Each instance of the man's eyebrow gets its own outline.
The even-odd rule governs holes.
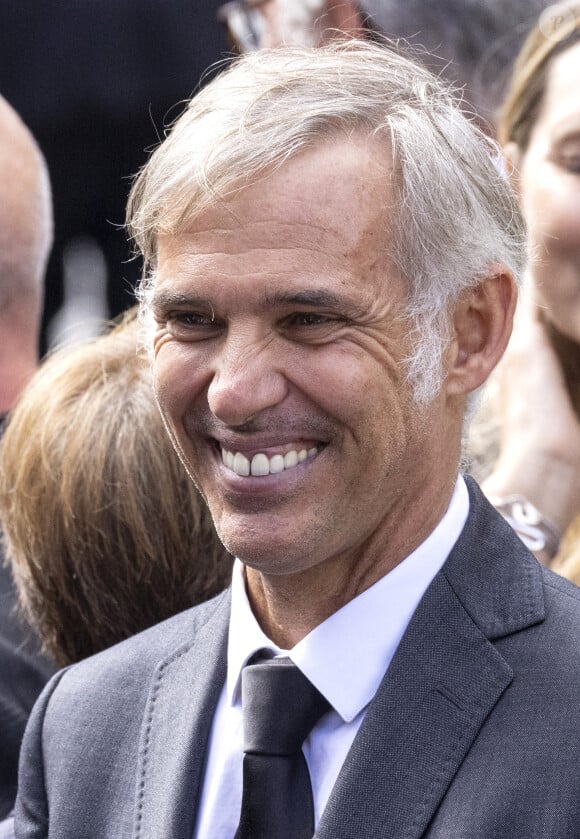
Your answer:
[[[264,307],[273,307],[283,305],[288,305],[309,306],[319,308],[342,308],[349,302],[349,298],[326,290],[304,290],[302,291],[279,291],[267,292],[263,298],[263,303]]]
[[[150,305],[152,309],[167,309],[176,306],[209,306],[207,299],[195,296],[174,292],[167,290],[162,290],[158,291],[154,291],[150,300]]]
[[[260,299],[260,308],[265,310],[282,306],[305,306],[315,308],[342,309],[352,305],[352,300],[346,295],[342,295],[323,289],[306,289],[301,291],[286,290],[266,291]],[[206,297],[175,292],[167,289],[154,291],[150,299],[150,308],[159,311],[165,311],[174,307],[212,308],[211,301]]]

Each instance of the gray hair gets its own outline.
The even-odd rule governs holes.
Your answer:
[[[393,158],[395,213],[384,213],[391,235],[390,261],[408,283],[408,314],[411,320],[415,349],[408,361],[408,376],[419,404],[429,402],[441,381],[441,355],[449,330],[448,309],[462,291],[475,286],[493,263],[506,265],[519,279],[524,263],[524,225],[509,185],[497,166],[498,147],[462,114],[457,96],[426,70],[392,48],[361,41],[345,41],[317,49],[285,48],[246,54],[204,88],[189,104],[135,181],[128,203],[128,227],[144,257],[145,276],[140,293],[146,312],[153,278],[147,273],[155,268],[157,236],[178,232],[210,206],[238,192],[300,152],[337,135],[363,131],[384,141]]]

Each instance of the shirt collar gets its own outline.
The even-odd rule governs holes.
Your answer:
[[[252,612],[245,590],[243,565],[236,559],[232,581],[232,604],[228,642],[227,698],[230,705],[240,702],[239,689],[241,670],[258,649],[267,649],[275,655],[287,654],[326,698],[345,722],[350,722],[365,708],[376,692],[412,616],[428,586],[442,566],[463,529],[469,510],[468,494],[463,478],[459,477],[447,512],[425,541],[391,571],[315,628],[290,651],[282,651],[263,633]]]

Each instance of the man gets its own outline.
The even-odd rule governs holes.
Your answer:
[[[184,463],[208,502],[221,539],[237,557],[232,590],[56,677],[37,705],[23,745],[17,819],[18,837],[180,839],[422,837],[580,837],[578,698],[580,694],[580,604],[576,588],[543,570],[475,487],[457,476],[466,401],[488,376],[508,342],[523,259],[523,226],[509,187],[493,164],[493,148],[462,115],[456,102],[429,73],[391,51],[360,41],[314,50],[278,50],[246,56],[195,98],[140,175],[130,196],[129,219],[149,272],[141,294],[151,337],[156,392],[165,423]],[[291,730],[305,710],[308,724]]]
[[[0,434],[6,413],[12,406],[37,364],[39,330],[44,286],[43,279],[52,233],[52,217],[49,183],[44,160],[30,133],[8,103],[0,95],[0,182],[2,186],[2,200],[0,204]],[[15,594],[9,570],[5,567],[0,548],[0,819],[12,810],[16,794],[18,754],[28,715],[52,668],[37,652],[15,614]]]

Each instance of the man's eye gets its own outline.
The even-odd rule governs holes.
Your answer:
[[[168,324],[174,323],[180,326],[189,327],[203,327],[215,325],[215,318],[209,315],[195,312],[181,312],[173,314],[168,317]]]
[[[288,340],[306,343],[326,343],[335,339],[341,327],[345,325],[347,319],[335,313],[324,313],[312,312],[295,312],[284,318],[281,330]]]
[[[220,329],[220,324],[211,313],[201,312],[180,311],[169,313],[164,320],[164,324],[167,331],[178,339],[187,340],[203,340],[214,335],[216,331]]]
[[[330,316],[312,312],[304,312],[291,315],[287,320],[288,327],[311,327],[327,325],[333,322],[333,320]]]

